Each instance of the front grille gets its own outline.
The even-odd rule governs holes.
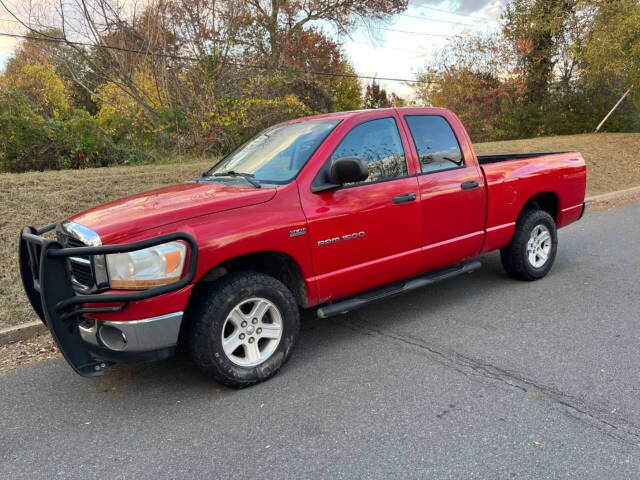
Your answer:
[[[67,247],[72,248],[81,247],[85,247],[86,245],[81,241],[73,237],[62,234],[60,235],[64,238],[66,238],[66,243],[62,243]]]
[[[70,268],[72,276],[77,282],[84,286],[89,287],[93,287],[95,282],[94,281],[93,272],[91,264],[86,264],[80,263],[76,260],[72,258],[70,261]]]
[[[70,257],[68,263],[72,279],[83,287],[92,288],[95,286],[95,279],[90,256],[80,256],[78,257]],[[58,232],[58,240],[63,246],[68,248],[85,247],[86,245],[81,241],[73,237]]]

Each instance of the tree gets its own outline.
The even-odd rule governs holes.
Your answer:
[[[353,73],[353,68],[346,59],[338,43],[326,36],[321,30],[312,27],[295,32],[292,40],[293,44],[282,54],[282,66],[288,78],[286,88],[297,96],[312,110],[318,112],[329,112],[337,109],[333,102],[339,101],[348,105],[359,105],[361,96],[357,79],[345,77],[331,76],[331,74],[339,75]],[[313,72],[322,72],[328,75],[318,75]],[[339,100],[333,95],[340,95]],[[354,90],[354,80],[357,87]]]
[[[343,111],[356,110],[362,108],[363,103],[361,86],[358,80],[355,76],[355,71],[351,65],[345,62],[337,73],[349,76],[337,76],[332,78],[330,86],[331,108],[332,111]]]
[[[91,71],[74,50],[63,44],[43,41],[43,36],[28,32],[27,39],[19,45],[7,63],[5,74],[9,76],[20,73],[25,65],[39,66],[47,65],[53,68],[56,74],[64,84],[71,102],[74,107],[83,109],[93,114],[98,110],[97,102],[87,90],[74,81],[75,74],[83,85],[90,85],[94,90],[98,85],[97,79],[93,77]],[[49,30],[44,33],[48,37],[55,37],[61,34],[58,30]]]
[[[474,140],[494,140],[548,135],[591,132],[627,87],[640,83],[640,36],[640,4],[635,0],[515,0],[508,5],[503,18],[501,31],[492,35],[467,35],[454,38],[429,61],[418,77],[425,83],[413,85],[416,96],[423,104],[447,107],[455,111],[461,118]],[[608,124],[609,129],[631,131],[640,124],[640,110],[625,101]]]
[[[51,118],[66,117],[70,111],[70,104],[67,91],[63,82],[56,73],[53,64],[31,64],[25,63],[19,68],[14,68],[2,78],[3,90],[13,90],[25,96],[31,106],[39,114]]]
[[[367,23],[389,19],[393,15],[406,10],[409,0],[248,0],[243,4],[246,11],[244,23],[240,36],[242,43],[246,45],[258,56],[265,60],[271,68],[279,68],[282,64],[282,60],[290,49],[295,47],[295,38],[301,31],[306,29],[314,22],[322,21],[334,27],[339,34],[346,34],[359,23]]]
[[[503,18],[503,34],[506,39],[511,42],[518,56],[526,86],[526,94],[529,101],[534,102],[539,102],[546,96],[557,60],[557,54],[569,19],[574,12],[577,0],[514,0],[507,4]]]
[[[598,86],[623,91],[633,86],[634,97],[636,105],[640,106],[640,3],[636,0],[627,0],[605,1],[596,2],[592,0],[591,5],[595,8],[590,32],[587,37],[584,46],[579,53],[582,68],[587,82],[592,86]]]
[[[379,83],[375,80],[371,80],[373,81],[367,85],[363,104],[365,108],[371,109],[382,108],[387,108],[392,107],[392,104],[388,97],[385,89],[381,88]]]
[[[317,71],[337,74],[351,69],[338,43],[327,36],[322,29],[329,25],[344,33],[357,24],[382,21],[407,8],[408,0],[225,0],[149,0],[141,10],[136,3],[116,0],[84,0],[80,2],[59,2],[54,21],[38,15],[38,11],[27,11],[31,23],[24,26],[49,41],[60,41],[82,61],[83,69],[69,68],[73,81],[112,112],[118,110],[128,115],[135,110],[137,124],[142,116],[154,131],[180,131],[179,119],[190,118],[190,127],[208,124],[206,117],[212,106],[241,95],[245,86],[256,78],[268,75],[272,77],[262,92],[250,92],[268,99],[282,99],[293,94],[315,113],[335,110],[334,102],[352,108],[359,103],[359,95],[352,79],[317,75]],[[87,82],[82,72],[89,72],[93,81]],[[128,97],[137,105],[134,110],[130,104],[123,96]]]
[[[412,84],[416,97],[422,104],[447,108],[456,112],[475,141],[487,140],[502,136],[501,129],[507,104],[516,103],[521,96],[523,88],[515,71],[512,53],[507,44],[495,35],[476,34],[453,37],[417,76],[421,83]]]
[[[389,100],[392,106],[397,108],[404,107],[406,104],[406,100],[399,96],[394,92],[392,92]]]

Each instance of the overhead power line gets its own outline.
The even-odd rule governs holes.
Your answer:
[[[146,51],[110,45],[104,45],[70,41],[70,40],[52,37],[33,37],[25,35],[6,33],[8,32],[0,32],[0,36],[36,41],[82,47],[90,47],[107,50],[114,50],[123,52],[156,57],[192,61],[199,61],[200,59],[196,57],[157,52]],[[356,74],[310,70],[304,69],[303,73],[321,76],[347,78],[354,78],[372,80],[393,81],[407,83],[428,83],[422,80],[375,76],[361,75]],[[246,68],[261,69],[268,69],[269,67],[258,65],[239,62],[227,61],[220,61],[221,64]],[[277,70],[283,71],[288,68],[280,66]]]
[[[415,35],[427,36],[431,37],[452,38],[458,36],[462,34],[462,32],[458,34],[439,34],[423,32],[410,31],[406,30],[374,26],[371,28],[382,30],[399,33]]]
[[[450,24],[463,26],[476,27],[482,27],[481,25],[454,21],[446,20],[442,19],[430,18],[422,16],[406,14],[398,14],[399,16],[408,18],[417,19],[425,21]]]

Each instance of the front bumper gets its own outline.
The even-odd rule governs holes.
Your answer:
[[[42,235],[54,229],[56,223],[39,229],[27,226],[21,231],[19,253],[21,277],[25,291],[34,309],[50,331],[66,360],[77,373],[83,376],[101,376],[106,361],[114,362],[144,360],[163,358],[174,352],[183,312],[143,320],[123,322],[92,321],[84,318],[89,315],[107,312],[118,312],[124,310],[129,302],[144,300],[178,290],[190,284],[195,276],[198,248],[194,238],[186,233],[178,232],[128,244],[66,248],[57,241],[46,238]],[[109,293],[81,292],[74,288],[67,264],[68,257],[103,255],[113,253],[123,253],[145,248],[175,240],[184,241],[189,247],[187,267],[180,280],[174,283],[134,292]],[[93,306],[96,304],[108,304],[108,306]]]
[[[183,311],[175,313],[133,321],[102,321],[89,318],[83,321],[78,325],[80,336],[93,356],[99,359],[121,363],[157,360],[173,355],[177,343],[183,315]]]

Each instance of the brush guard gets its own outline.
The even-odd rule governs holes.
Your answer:
[[[195,239],[187,233],[177,232],[127,244],[65,248],[60,242],[46,238],[42,235],[56,228],[57,222],[39,229],[29,226],[23,228],[20,236],[19,249],[20,271],[24,289],[32,307],[49,330],[66,360],[75,371],[82,376],[91,377],[103,375],[104,361],[93,357],[80,336],[78,324],[86,314],[122,311],[130,302],[144,300],[181,289],[192,282],[196,273],[198,249]],[[112,291],[103,293],[81,292],[74,289],[67,263],[68,257],[101,255],[117,253],[125,253],[154,246],[176,240],[183,241],[189,246],[187,266],[180,281],[140,291],[116,293]],[[99,304],[102,303],[116,304],[115,306],[93,307],[85,307],[84,304]]]

